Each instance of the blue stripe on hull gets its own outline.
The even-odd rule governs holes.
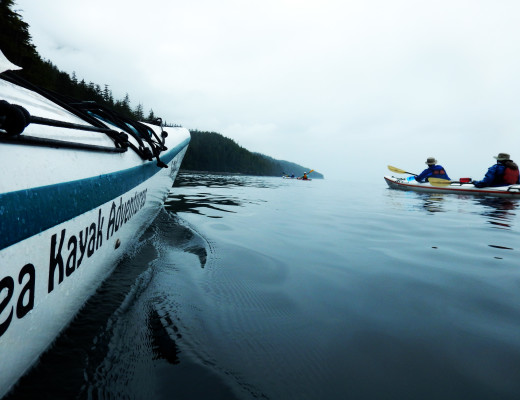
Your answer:
[[[124,194],[150,178],[161,170],[154,161],[140,166],[112,173],[84,179],[0,194],[0,250],[91,210]],[[189,143],[188,139],[161,156],[162,162],[169,163]]]

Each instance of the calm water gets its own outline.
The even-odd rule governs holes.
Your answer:
[[[119,266],[36,367],[19,384],[8,398],[40,398],[43,392],[50,398],[228,399],[520,399],[520,220],[518,216],[520,201],[453,195],[429,195],[389,190],[382,179],[372,186],[316,180],[309,182],[271,178],[195,175],[181,174],[163,211],[141,240],[141,244]]]

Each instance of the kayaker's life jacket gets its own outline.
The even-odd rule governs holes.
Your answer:
[[[502,179],[505,184],[516,184],[518,181],[520,173],[518,168],[515,169],[510,167],[506,167],[503,174]]]
[[[417,181],[422,183],[426,179],[430,177],[434,177],[436,178],[450,180],[444,168],[440,165],[429,165],[427,169],[425,169],[422,173],[415,177]]]

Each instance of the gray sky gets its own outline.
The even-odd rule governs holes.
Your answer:
[[[359,0],[355,1],[309,0],[152,0],[136,2],[125,0],[18,0],[15,8],[29,25],[33,41],[42,57],[50,60],[60,69],[101,85],[108,84],[117,99],[129,94],[133,109],[139,102],[169,122],[181,124],[189,129],[216,131],[232,139],[245,148],[316,169],[330,179],[379,179],[388,174],[387,163],[417,173],[424,169],[427,156],[435,156],[453,178],[468,176],[481,179],[497,152],[509,152],[515,161],[520,161],[520,23],[520,2],[503,0]]]

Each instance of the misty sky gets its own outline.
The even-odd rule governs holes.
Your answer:
[[[125,0],[17,0],[15,9],[30,26],[30,33],[40,55],[68,73],[100,85],[108,84],[117,99],[129,93],[132,109],[139,103],[169,122],[182,124],[185,128],[220,132],[247,149],[316,169],[330,179],[371,179],[384,186],[383,175],[388,175],[387,163],[417,173],[424,169],[427,156],[435,156],[453,178],[468,176],[481,179],[498,152],[509,152],[514,160],[520,161],[520,23],[520,2],[495,0],[481,1],[360,0],[356,1],[254,0],[152,0],[136,2]]]

